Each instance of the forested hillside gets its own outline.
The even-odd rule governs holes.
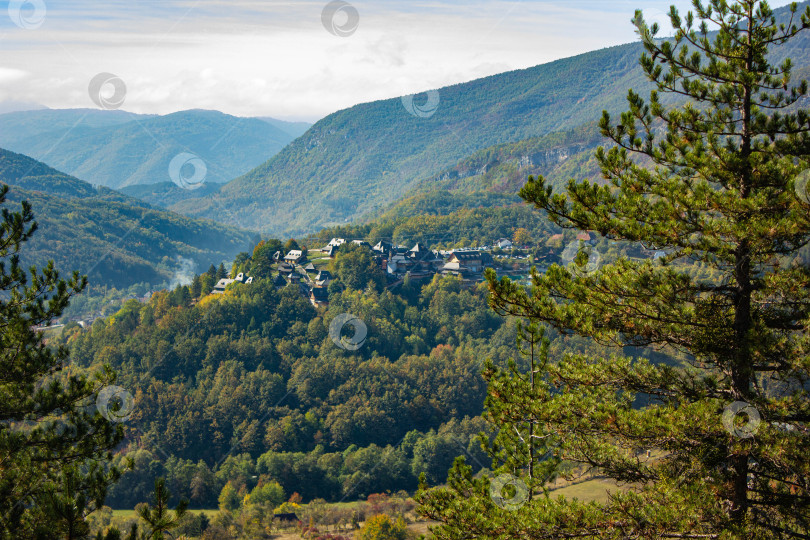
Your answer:
[[[604,107],[616,111],[623,101],[621,89],[635,84],[644,86],[636,62],[641,46],[632,43],[524,70],[511,72],[439,89],[439,106],[431,116],[421,117],[410,114],[399,98],[363,104],[333,114],[318,122],[304,135],[271,160],[223,187],[221,191],[202,200],[178,203],[173,209],[192,215],[212,216],[218,207],[239,208],[248,224],[261,230],[279,233],[301,233],[320,226],[343,222],[387,205],[416,185],[481,149],[579,126],[594,119]],[[616,67],[609,77],[601,68],[604,64]]]
[[[371,493],[415,489],[418,475],[424,472],[431,482],[441,482],[456,455],[466,455],[480,468],[489,466],[474,437],[487,427],[480,417],[485,385],[480,373],[485,357],[503,366],[514,354],[514,322],[500,318],[489,309],[485,286],[465,290],[458,279],[438,277],[422,287],[406,283],[393,292],[370,283],[364,290],[331,286],[328,308],[314,308],[293,284],[278,289],[269,276],[246,284],[235,283],[222,295],[205,294],[212,282],[209,274],[196,278],[192,285],[158,293],[146,304],[130,301],[115,315],[84,330],[72,324],[64,329],[63,340],[70,348],[73,365],[87,368],[106,362],[119,373],[118,383],[135,397],[131,415],[125,424],[131,451],[121,453],[135,460],[135,470],[124,474],[107,503],[127,508],[148,497],[153,477],[166,474],[175,495],[188,497],[195,506],[212,507],[228,489],[244,494],[272,480],[278,482],[288,496],[297,491],[306,501],[319,497],[329,500],[362,500]],[[353,313],[367,328],[367,338],[356,351],[340,347],[330,333],[330,324],[343,313]]]
[[[374,492],[415,488],[420,467],[430,467],[431,478],[441,479],[459,448],[454,442],[441,456],[422,454],[418,464],[412,465],[414,445],[449,422],[481,413],[484,384],[478,373],[483,354],[505,359],[511,352],[511,330],[487,308],[484,292],[462,290],[456,280],[437,281],[420,291],[414,288],[401,295],[382,290],[348,291],[333,295],[328,311],[315,310],[294,285],[276,291],[271,279],[260,279],[249,285],[242,285],[223,295],[197,298],[188,287],[158,294],[145,306],[133,300],[108,321],[97,321],[89,332],[76,327],[64,331],[75,364],[87,367],[106,361],[119,373],[119,383],[135,395],[134,413],[127,425],[131,440],[150,452],[146,469],[126,474],[109,503],[129,507],[146,497],[155,469],[167,467],[166,454],[194,464],[201,460],[217,475],[205,489],[191,498],[195,504],[211,507],[227,481],[249,489],[256,485],[251,474],[268,475],[281,483],[287,493],[299,492],[305,499],[359,497]],[[356,352],[341,349],[329,337],[329,323],[343,311],[357,315],[368,326],[368,341]],[[454,425],[466,437],[464,446],[484,426],[468,422]],[[390,460],[389,466],[368,477],[382,460]],[[188,483],[177,495],[192,496]]]
[[[137,184],[119,188],[120,192],[145,202],[151,205],[162,208],[168,208],[177,203],[189,199],[198,199],[206,195],[217,192],[221,188],[222,184],[210,182],[206,182],[202,184],[197,188],[193,190],[185,189],[170,181],[145,184]],[[213,219],[220,222],[228,221],[219,216]]]
[[[54,260],[56,268],[66,272],[76,270],[87,275],[92,285],[108,285],[123,288],[142,282],[154,285],[170,282],[179,269],[197,266],[203,268],[211,263],[230,259],[255,241],[254,234],[204,220],[198,220],[161,210],[155,210],[145,203],[104,187],[95,188],[87,183],[62,173],[26,156],[0,149],[0,181],[11,186],[8,198],[10,202],[30,201],[40,229],[30,242],[30,246],[22,255],[22,262],[42,266],[49,260]]]

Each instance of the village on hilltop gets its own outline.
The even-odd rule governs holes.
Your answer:
[[[382,240],[373,246],[364,240],[349,240],[342,238],[332,238],[325,247],[310,250],[292,249],[285,254],[278,250],[273,256],[277,272],[273,278],[275,286],[279,288],[292,284],[299,286],[303,295],[316,307],[328,304],[328,287],[334,278],[326,267],[348,243],[369,249],[375,262],[387,278],[387,288],[393,289],[402,283],[406,277],[411,280],[426,281],[437,275],[451,275],[459,278],[464,286],[472,286],[484,279],[485,268],[493,268],[499,276],[509,276],[515,279],[525,278],[529,273],[533,262],[542,271],[551,263],[559,260],[552,249],[539,261],[521,253],[509,239],[501,238],[492,246],[447,250],[432,249],[419,242],[409,247]],[[254,278],[240,273],[220,280],[214,287],[213,294],[221,294],[234,282],[250,284]]]
[[[515,245],[512,240],[501,238],[489,245],[452,249],[432,249],[419,241],[410,247],[383,240],[373,245],[362,239],[333,238],[320,249],[290,249],[285,253],[279,249],[272,256],[272,283],[278,289],[291,285],[298,286],[302,295],[316,307],[328,305],[329,298],[328,287],[335,279],[329,265],[347,245],[355,245],[367,249],[386,278],[386,288],[395,289],[407,279],[425,283],[437,275],[454,276],[461,280],[462,286],[472,287],[484,280],[484,270],[492,268],[498,277],[506,276],[524,285],[528,284],[532,266],[541,274],[553,263],[570,263],[570,259],[581,247],[590,246],[599,250],[616,246],[615,240],[599,244],[597,232],[581,231],[570,234],[559,233],[550,236],[538,245]],[[214,284],[211,294],[223,294],[229,286],[236,283],[251,285],[255,278],[242,271],[233,276],[229,271],[227,277],[221,278]],[[662,251],[639,246],[625,254],[631,257],[658,259],[666,254]],[[89,327],[97,318],[105,316],[101,311],[66,318],[63,322],[75,322],[84,327]],[[148,302],[153,293],[147,292],[141,296],[127,295],[120,301],[136,300],[142,303]],[[35,329],[56,328],[61,325],[44,325]]]

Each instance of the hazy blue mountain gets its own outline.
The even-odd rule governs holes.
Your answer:
[[[24,111],[0,115],[0,146],[30,156],[67,173],[93,183],[115,188],[131,185],[170,181],[169,164],[176,155],[185,152],[200,156],[207,168],[206,182],[225,182],[247,171],[271,157],[295,137],[263,120],[235,117],[217,111],[197,110],[183,111],[162,116],[137,115],[122,111],[108,111],[85,109],[63,110]]]
[[[0,149],[0,182],[10,185],[8,208],[20,208],[16,203],[24,199],[31,203],[39,229],[22,254],[22,262],[40,266],[49,260],[54,260],[57,268],[64,272],[75,270],[87,275],[93,284],[124,287],[141,282],[159,284],[171,280],[179,268],[195,267],[200,272],[210,264],[232,259],[235,254],[251,247],[258,240],[255,234],[205,220],[195,219],[151,207],[143,202],[105,187],[95,187],[23,155]]]
[[[142,120],[153,117],[155,115],[139,115],[119,110],[79,109],[37,109],[11,112],[0,115],[0,147],[7,147],[17,141],[24,140],[38,136],[70,133],[74,130],[83,130],[87,128],[93,128],[106,127],[123,124],[137,119]]]
[[[35,102],[12,100],[8,100],[0,102],[0,114],[2,114],[19,111],[26,111],[46,109],[47,107]]]

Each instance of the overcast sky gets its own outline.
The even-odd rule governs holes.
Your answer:
[[[0,3],[0,102],[33,102],[53,108],[95,107],[88,94],[88,82],[100,72],[114,73],[127,85],[122,109],[138,113],[166,113],[193,108],[214,109],[239,116],[269,116],[312,121],[353,104],[418,92],[509,70],[523,68],[636,39],[630,20],[636,8],[643,9],[649,19],[662,21],[672,0],[464,1],[351,1],[345,6],[324,1],[224,0],[145,0],[101,1],[13,0]],[[690,5],[689,0],[674,1],[681,9]],[[772,8],[788,4],[787,0],[775,0]]]

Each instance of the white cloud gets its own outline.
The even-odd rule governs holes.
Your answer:
[[[20,69],[12,68],[8,68],[0,66],[0,84],[7,84],[16,82],[21,80],[25,78],[31,74],[26,71]]]
[[[4,53],[0,73],[0,98],[39,102],[50,107],[88,107],[87,83],[98,72],[112,72],[126,81],[128,93],[123,108],[138,113],[164,113],[191,108],[209,108],[240,115],[262,115],[313,120],[356,103],[397,96],[464,81],[512,69],[522,68],[635,39],[630,19],[638,3],[634,0],[581,0],[565,3],[548,0],[456,2],[448,0],[428,2],[352,1],[361,17],[357,31],[349,37],[335,37],[323,28],[320,15],[326,1],[280,2],[235,0],[107,2],[49,0],[47,18],[38,30],[22,30],[5,21],[0,24],[0,49]],[[662,19],[671,0],[645,0],[642,7],[655,19]],[[689,6],[689,0],[675,0],[679,6]]]

